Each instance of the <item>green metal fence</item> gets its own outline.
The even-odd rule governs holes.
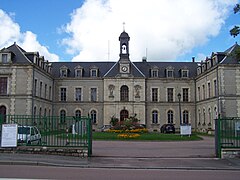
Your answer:
[[[49,116],[45,117],[41,116],[17,115],[5,115],[0,117],[0,125],[4,123],[9,124],[18,124],[18,145],[24,145],[54,147],[77,147],[88,148],[88,155],[90,156],[92,153],[92,125],[90,117],[80,117],[66,116],[68,117]]]
[[[222,118],[217,119],[215,124],[216,126],[216,147],[216,151],[217,157],[221,158],[221,155],[222,149],[239,149],[240,147],[240,119],[239,117],[237,118]]]

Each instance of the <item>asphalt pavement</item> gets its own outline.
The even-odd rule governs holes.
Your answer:
[[[10,153],[0,153],[0,165],[25,165],[48,166],[76,167],[87,168],[99,168],[144,169],[183,169],[206,170],[240,170],[240,159],[237,158],[233,159],[219,159],[214,157],[214,138],[210,137],[204,137],[204,140],[198,141],[170,142],[153,142],[145,141],[147,142],[127,141],[93,141],[93,156],[89,158],[85,158],[68,156],[52,155],[32,154]]]

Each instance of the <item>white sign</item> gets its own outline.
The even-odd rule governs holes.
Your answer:
[[[1,147],[16,147],[17,145],[17,133],[18,125],[16,124],[2,124],[2,132]]]
[[[183,135],[191,135],[191,125],[181,125],[180,128],[180,134]]]

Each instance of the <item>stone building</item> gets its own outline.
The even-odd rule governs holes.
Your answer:
[[[201,62],[195,62],[194,59],[190,62],[173,62],[149,61],[145,58],[138,62],[131,62],[129,57],[130,51],[129,45],[130,37],[124,30],[119,36],[120,47],[119,60],[114,62],[50,62],[46,60],[36,52],[27,52],[20,47],[15,43],[9,47],[0,50],[0,114],[11,114],[41,116],[91,116],[93,123],[93,128],[97,129],[104,125],[109,124],[111,117],[115,117],[121,120],[131,116],[135,116],[139,119],[141,124],[145,124],[149,130],[155,130],[159,131],[159,127],[166,123],[173,123],[178,129],[180,122],[180,116],[179,112],[181,111],[181,123],[191,124],[193,128],[203,131],[210,130],[214,130],[214,120],[218,115],[223,116],[239,116],[240,112],[240,70],[238,60],[234,52],[240,47],[236,44],[224,52],[212,53],[211,57]]]

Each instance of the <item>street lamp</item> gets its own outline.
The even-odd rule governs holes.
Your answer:
[[[182,122],[181,109],[181,94],[179,92],[178,94],[177,97],[178,95],[179,105],[179,109],[180,123],[180,127]]]

